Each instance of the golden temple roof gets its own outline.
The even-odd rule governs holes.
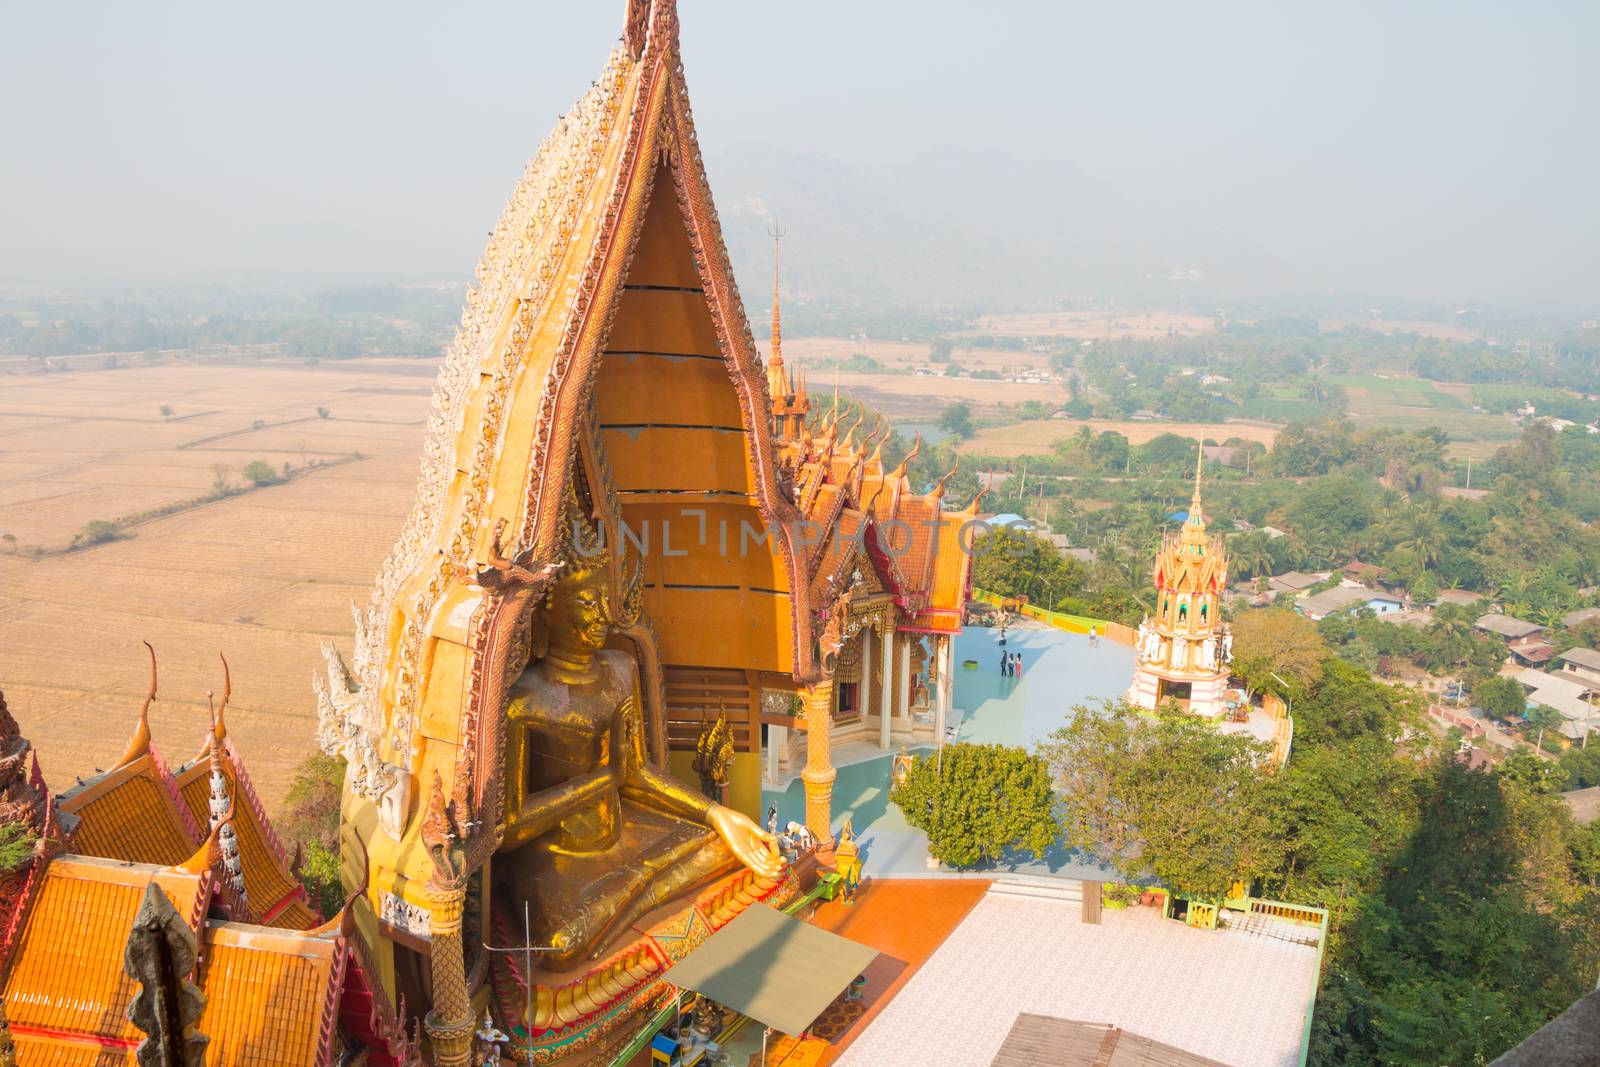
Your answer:
[[[15,950],[5,988],[5,1001],[21,1064],[85,1063],[90,1064],[132,1062],[132,1052],[143,1035],[127,1020],[126,1011],[137,985],[124,971],[122,954],[147,886],[154,882],[193,927],[198,927],[211,893],[211,875],[178,867],[128,863],[93,857],[63,856],[50,861],[37,890]]]
[[[250,918],[260,924],[288,929],[303,929],[321,921],[308,904],[305,890],[290,870],[290,859],[273,829],[248,774],[230,739],[223,739],[224,772],[234,805],[233,824],[240,853]],[[180,796],[196,825],[209,823],[209,743],[196,759],[178,770],[173,777]]]
[[[212,922],[205,929],[199,985],[207,1000],[197,1029],[208,1037],[206,1064],[233,1067],[312,1067],[329,1061],[346,949],[336,936],[321,936],[232,922]]]
[[[189,857],[203,838],[187,807],[181,803],[173,780],[154,745],[147,745],[146,750],[128,761],[69,790],[59,797],[59,810],[81,820],[72,835],[72,848],[79,854],[136,863],[179,864]]]

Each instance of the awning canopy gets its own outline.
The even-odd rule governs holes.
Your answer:
[[[878,954],[877,950],[793,918],[763,903],[753,904],[665,973],[667,982],[696,992],[790,1036],[798,1037]]]

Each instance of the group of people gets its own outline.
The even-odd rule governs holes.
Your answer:
[[[767,830],[776,837],[781,855],[792,864],[802,853],[814,850],[816,843],[815,838],[810,829],[803,824],[795,821],[789,821],[784,829],[780,832],[778,826],[778,809],[774,805],[769,807],[767,815]]]
[[[1020,653],[1009,652],[1002,649],[1000,669],[1002,677],[1013,678],[1020,676],[1022,669],[1022,659]]]

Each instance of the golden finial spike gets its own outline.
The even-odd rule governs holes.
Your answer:
[[[1198,446],[1194,486],[1194,492],[1188,517],[1188,521],[1198,525],[1203,523],[1202,512],[1201,484],[1203,471],[1204,451],[1203,439]]]
[[[781,240],[785,232],[780,226],[775,224],[769,228],[769,234],[774,240],[774,268],[771,343],[774,363],[781,367],[781,333],[779,288],[781,253]]]
[[[220,705],[215,708],[212,715],[212,729],[213,737],[219,744],[226,736],[226,730],[224,717],[231,695],[231,674],[226,658],[219,653],[219,658],[222,663],[224,675],[224,687]]]
[[[147,695],[140,710],[135,732],[123,754],[116,763],[115,767],[121,767],[144,755],[148,751],[151,739],[151,733],[149,723],[149,710],[157,695],[157,670],[156,657],[152,645],[147,641],[142,641],[148,651],[150,662],[150,678]]]
[[[915,434],[913,445],[890,477],[897,479],[906,477],[910,464],[920,451],[921,443],[920,429]]]

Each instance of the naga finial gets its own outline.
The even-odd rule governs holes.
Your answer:
[[[141,708],[134,735],[124,752],[114,766],[121,767],[144,755],[148,752],[151,740],[151,732],[149,724],[149,710],[157,695],[157,670],[156,657],[152,645],[147,641],[142,641],[148,651],[150,662],[150,679],[146,697]]]
[[[915,435],[913,444],[911,448],[891,475],[892,478],[898,479],[906,477],[912,460],[919,454],[922,441],[919,429]]]

